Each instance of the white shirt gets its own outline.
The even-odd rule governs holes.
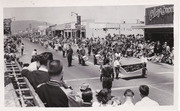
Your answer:
[[[114,67],[120,66],[120,61],[116,60],[114,62]]]
[[[47,72],[49,71],[45,68],[41,67],[40,66],[39,70]]]
[[[141,62],[145,63],[143,62],[147,63],[148,61],[147,62],[147,57],[143,57],[142,55],[141,60]]]
[[[112,105],[106,104],[102,104],[96,101],[97,102],[93,102],[92,107],[112,107]]]
[[[37,70],[37,62],[35,62],[37,61],[33,62],[28,66],[28,70],[31,71]]]
[[[136,106],[159,106],[159,104],[155,101],[149,98],[149,97],[145,97],[143,98],[138,102],[134,105]]]
[[[133,107],[134,105],[131,101],[127,101],[123,104],[119,106],[128,107]]]
[[[24,49],[24,45],[21,45],[21,49]]]
[[[115,53],[115,57],[118,58],[116,57],[121,57],[121,53]]]
[[[32,54],[32,56],[37,55],[37,51],[33,51]]]

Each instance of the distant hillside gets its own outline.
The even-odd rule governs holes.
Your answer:
[[[27,30],[25,29],[30,28],[30,23],[31,25],[31,29],[36,28],[39,26],[45,25],[43,26],[47,25],[45,24],[47,23],[43,22],[32,20],[23,20],[19,21],[13,21],[12,24],[12,30],[11,28],[12,32],[12,33],[16,33],[22,30]],[[49,23],[48,23],[46,24],[49,25],[53,25]]]

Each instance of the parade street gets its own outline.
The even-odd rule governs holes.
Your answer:
[[[147,69],[148,69],[146,78],[136,78],[128,80],[122,79],[114,80],[113,83],[112,92],[112,96],[114,96],[122,98],[123,94],[126,89],[132,89],[135,93],[135,97],[133,102],[135,103],[141,99],[138,91],[139,85],[148,85],[150,88],[150,95],[149,93],[150,98],[151,98],[156,101],[161,105],[173,105],[174,103],[174,81],[173,76],[174,78],[173,70],[173,66],[171,65],[160,63],[156,63],[148,62],[147,65]],[[87,66],[82,66],[78,64],[77,56],[76,51],[76,45],[72,46],[74,50],[74,55],[72,63],[73,67],[68,67],[67,60],[67,58],[63,58],[62,53],[63,52],[58,51],[58,52],[50,48],[46,49],[42,46],[39,44],[32,43],[27,39],[21,39],[24,44],[25,49],[24,50],[24,54],[23,56],[19,56],[20,60],[24,63],[30,63],[32,51],[37,48],[38,55],[39,54],[46,51],[54,53],[53,54],[54,59],[57,59],[63,62],[63,66],[64,78],[68,85],[72,86],[73,89],[78,92],[82,83],[88,83],[92,89],[95,96],[95,91],[98,90],[102,89],[102,84],[100,81],[100,75],[99,66],[93,64],[93,57],[91,56],[89,57],[89,61],[86,62]],[[134,64],[132,63],[136,62],[134,58],[121,58],[126,62]],[[137,72],[140,73],[142,72]]]

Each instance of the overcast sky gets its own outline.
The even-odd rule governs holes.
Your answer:
[[[81,19],[95,19],[96,21],[109,22],[115,22],[120,21],[124,19],[129,21],[137,19],[144,20],[145,12],[145,8],[149,6],[138,5],[140,6],[132,6],[128,5],[130,6],[105,6],[87,7],[89,6],[83,7],[40,7],[32,8],[34,7],[24,8],[4,8],[4,18],[8,18],[15,17],[16,20],[35,20],[48,22],[54,24],[60,24],[69,22],[76,21],[76,15],[71,16],[71,12],[75,12],[81,15]]]

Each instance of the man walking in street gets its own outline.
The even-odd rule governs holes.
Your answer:
[[[109,59],[106,59],[105,63],[106,64],[102,66],[101,74],[100,79],[101,82],[102,80],[102,85],[103,89],[106,88],[108,89],[108,96],[109,94],[108,98],[111,99],[111,94],[112,82],[114,79],[114,73],[113,68],[110,64],[110,63]]]
[[[24,44],[22,42],[21,47],[21,57],[23,55],[24,49]]]
[[[72,66],[72,62],[73,50],[70,44],[67,51],[67,55],[68,67]]]

